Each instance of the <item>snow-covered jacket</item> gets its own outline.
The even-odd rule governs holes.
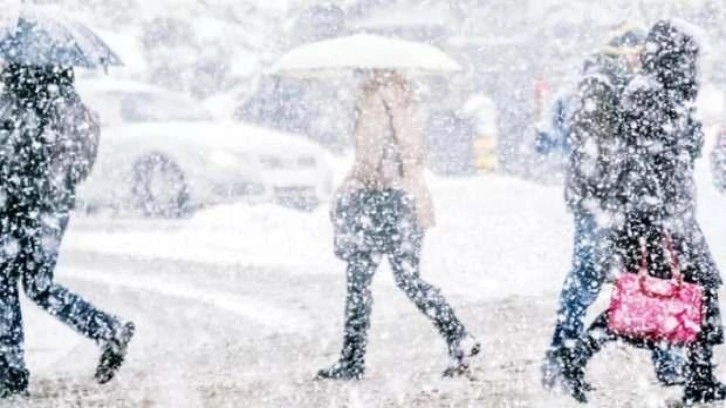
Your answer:
[[[50,68],[10,67],[3,73],[5,86],[0,98],[0,185],[3,194],[18,206],[26,208],[42,208],[53,211],[67,211],[74,205],[76,186],[88,176],[95,161],[100,134],[97,117],[82,102],[72,86],[72,74],[64,74],[62,70],[54,71]]]
[[[570,148],[566,173],[565,199],[571,211],[595,213],[605,210],[612,210],[612,204],[608,200],[617,175],[614,169],[614,153],[622,128],[621,95],[625,85],[632,76],[625,62],[620,58],[603,55],[597,55],[587,63],[583,79],[579,84],[576,99],[577,106],[571,121],[571,125],[567,135]]]
[[[339,194],[359,190],[380,190],[387,189],[402,190],[413,198],[415,214],[420,227],[427,228],[435,224],[434,210],[431,195],[424,178],[425,143],[423,122],[419,116],[418,107],[402,84],[392,82],[370,89],[366,89],[358,105],[357,119],[354,133],[355,143],[355,158],[353,166],[339,190]]]
[[[696,119],[694,101],[676,101],[659,81],[650,76],[639,76],[631,82],[624,99],[625,122],[624,145],[620,154],[623,159],[621,172],[616,193],[623,209],[627,212],[639,212],[660,223],[684,217],[691,217],[695,214],[696,188],[694,177],[695,160],[700,156],[704,141],[703,125]]]
[[[712,288],[721,284],[721,277],[696,218],[696,185],[694,175],[695,160],[700,156],[704,141],[702,126],[695,116],[695,101],[698,90],[696,62],[699,52],[694,39],[666,21],[655,25],[648,37],[643,74],[632,80],[624,94],[624,141],[617,156],[622,159],[614,196],[622,211],[624,223],[619,235],[620,247],[629,253],[629,261],[633,269],[638,262],[640,249],[639,239],[645,238],[652,253],[662,249],[661,237],[666,233],[673,237],[676,252],[686,278]],[[668,272],[667,262],[664,262],[663,270]]]

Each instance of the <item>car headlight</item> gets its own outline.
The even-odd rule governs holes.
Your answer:
[[[211,163],[219,167],[228,169],[232,168],[236,168],[240,166],[243,162],[242,158],[226,151],[219,150],[213,152],[210,156]]]

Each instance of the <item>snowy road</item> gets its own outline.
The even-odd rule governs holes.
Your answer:
[[[230,206],[207,211],[185,222],[149,222],[83,218],[74,219],[63,253],[57,277],[103,307],[135,321],[139,329],[128,363],[117,380],[102,388],[91,381],[98,350],[26,304],[28,358],[32,373],[31,406],[304,406],[409,406],[568,407],[569,401],[541,391],[537,372],[551,331],[556,295],[569,263],[572,227],[562,204],[561,189],[500,177],[434,182],[440,224],[427,238],[423,274],[443,290],[470,328],[484,342],[484,355],[477,362],[471,379],[444,380],[439,376],[445,364],[445,348],[430,325],[394,286],[388,268],[381,268],[374,285],[375,303],[367,379],[357,384],[312,382],[313,373],[336,359],[340,338],[344,281],[341,263],[332,256],[331,233],[325,209],[308,215],[271,207]],[[612,348],[593,361],[589,376],[600,390],[593,395],[594,407],[655,407],[678,390],[664,391],[656,386],[645,353]],[[720,265],[726,265],[726,222],[721,215],[726,199],[713,191],[704,172],[701,190],[701,218]],[[723,363],[726,354],[718,349],[718,360]]]

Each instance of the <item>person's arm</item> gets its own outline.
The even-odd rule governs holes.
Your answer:
[[[69,180],[74,185],[81,182],[87,178],[96,162],[100,140],[100,121],[97,114],[84,105],[78,98],[77,100],[69,103],[65,112],[60,113],[66,117],[61,118],[63,125],[61,131],[63,135],[59,160],[66,162]]]
[[[624,96],[623,115],[625,122],[625,128],[622,134],[625,140],[626,156],[624,170],[620,179],[623,205],[629,210],[652,222],[656,222],[662,218],[665,196],[665,189],[664,178],[669,176],[661,172],[658,165],[664,144],[664,137],[669,119],[664,107],[666,103],[661,89],[657,84],[651,81],[642,83],[629,89]]]
[[[578,107],[574,113],[570,130],[566,136],[570,151],[567,178],[566,197],[570,206],[593,212],[598,211],[604,207],[607,198],[608,178],[607,169],[610,158],[603,150],[604,144],[618,135],[618,128],[617,95],[613,87],[605,78],[598,76],[592,76],[584,79],[578,89]]]

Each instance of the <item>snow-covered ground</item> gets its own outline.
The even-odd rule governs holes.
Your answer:
[[[31,406],[117,405],[122,406],[469,406],[500,407],[567,407],[569,400],[542,392],[538,380],[538,367],[550,335],[557,293],[570,263],[572,232],[571,220],[564,207],[561,187],[541,185],[506,176],[484,176],[460,179],[433,179],[431,185],[436,201],[438,224],[427,236],[422,274],[442,289],[472,331],[483,340],[485,351],[469,378],[450,381],[439,377],[445,362],[444,347],[428,323],[395,287],[387,266],[380,269],[374,287],[375,300],[368,378],[359,384],[320,383],[311,380],[316,370],[335,360],[339,345],[345,284],[342,263],[332,255],[332,232],[325,207],[313,213],[301,213],[274,206],[229,205],[205,211],[186,221],[145,221],[78,217],[72,221],[57,277],[104,307],[137,322],[139,329],[127,366],[116,381],[101,389],[90,382],[98,351],[85,341],[26,304],[28,359],[33,373]],[[656,407],[678,391],[657,388],[645,353],[616,349],[597,357],[591,368],[592,381],[601,389],[593,396],[594,406]],[[726,219],[722,216],[726,198],[713,189],[705,160],[699,170],[701,221],[720,265],[726,266]]]
[[[425,245],[423,273],[453,292],[464,295],[473,300],[548,293],[558,288],[570,262],[572,221],[564,206],[562,186],[545,186],[508,176],[487,175],[478,177],[458,179],[434,179],[431,184],[437,211],[437,226],[429,232]],[[76,219],[65,243],[64,249],[136,257],[252,267],[283,268],[293,274],[341,274],[342,263],[334,257],[332,248],[333,236],[326,206],[313,213],[303,213],[272,205],[228,205],[200,212],[190,220],[182,222]],[[726,198],[713,189],[706,161],[700,162],[700,218],[704,228],[715,243],[726,243],[725,223],[722,216]],[[726,266],[726,253],[715,250],[716,256]],[[106,230],[97,228],[105,224]]]

